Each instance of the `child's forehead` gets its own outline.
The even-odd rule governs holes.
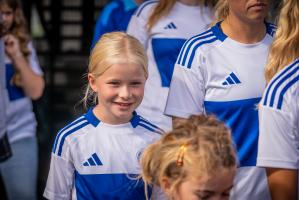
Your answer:
[[[138,71],[142,70],[143,71],[146,73],[147,73],[147,71],[145,67],[141,64],[132,62],[120,62],[116,63],[112,63],[109,65],[104,65],[98,64],[95,69],[96,73],[98,73],[102,74],[106,72],[117,72],[121,71],[123,72]]]
[[[111,78],[111,77],[123,79],[127,79],[134,78],[142,76],[142,77],[146,77],[147,74],[143,67],[139,64],[131,63],[120,63],[118,64],[114,64],[109,66],[105,69],[103,69],[99,70],[95,73],[99,75],[99,77]]]

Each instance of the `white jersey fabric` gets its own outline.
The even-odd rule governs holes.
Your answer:
[[[256,167],[258,132],[258,115],[256,107],[260,100],[265,87],[264,70],[269,49],[274,31],[274,26],[266,23],[267,33],[264,38],[260,42],[253,44],[243,44],[235,41],[225,35],[220,28],[220,22],[214,26],[206,31],[188,40],[184,45],[177,60],[171,84],[170,90],[166,107],[165,114],[185,118],[192,114],[206,113],[216,115],[219,119],[223,121],[231,128],[238,155],[239,167],[235,181],[235,185],[232,191],[231,199],[256,200],[269,199],[265,171]]]
[[[112,125],[99,121],[93,113],[91,108],[87,113],[65,127],[57,134],[52,152],[50,170],[44,196],[49,199],[53,199],[57,200],[64,199],[84,199],[127,200],[134,199],[141,200],[145,199],[144,188],[144,183],[136,178],[140,172],[139,159],[142,152],[145,147],[159,138],[163,131],[140,116],[134,113],[133,117],[130,122],[118,125]]]
[[[7,129],[8,137],[10,142],[14,142],[20,139],[27,137],[35,137],[36,129],[36,120],[34,114],[32,110],[32,102],[30,98],[26,96],[22,88],[14,86],[11,81],[11,79],[15,72],[15,70],[9,57],[5,54],[6,80],[6,102],[7,108],[6,106]],[[28,58],[29,62],[29,65],[35,74],[42,75],[43,73],[39,65],[37,57],[36,52],[31,42],[27,45],[31,53]]]
[[[257,164],[258,166],[290,169],[299,169],[299,57],[295,61],[276,74],[269,83],[264,93],[259,110],[260,129]]]
[[[163,17],[154,25],[150,31],[147,30],[147,23],[152,12],[157,5],[158,1],[147,1],[140,6],[132,17],[127,30],[127,33],[137,38],[145,47],[149,60],[149,76],[145,88],[145,93],[143,101],[136,111],[152,122],[165,130],[170,130],[172,127],[172,122],[170,117],[164,115],[164,111],[165,107],[171,79],[176,59],[184,42],[191,37],[204,30],[207,29],[212,20],[213,14],[208,7],[192,6],[188,6],[177,1],[168,15]]]

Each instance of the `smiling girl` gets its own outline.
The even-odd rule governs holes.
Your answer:
[[[140,116],[134,111],[141,102],[143,97],[144,89],[144,85],[147,78],[147,58],[142,46],[136,39],[124,33],[118,32],[104,34],[91,52],[88,73],[88,80],[89,82],[84,100],[86,105],[89,100],[93,101],[94,107],[90,108],[88,112],[64,128],[58,133],[53,147],[50,170],[44,196],[49,199],[94,199],[121,199],[125,200],[134,199],[145,199],[143,187],[143,183],[133,178],[139,175],[139,158],[142,151],[146,146],[159,138],[163,131]]]

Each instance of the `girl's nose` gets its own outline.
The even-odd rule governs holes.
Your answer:
[[[126,99],[131,97],[131,93],[129,87],[127,86],[123,86],[120,91],[119,94],[119,95],[121,98],[125,98]]]

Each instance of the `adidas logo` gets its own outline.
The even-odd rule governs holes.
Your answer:
[[[166,27],[165,25],[164,29],[177,29],[177,28],[173,22],[169,23]]]
[[[241,82],[236,75],[232,72],[226,79],[222,84],[223,85],[227,85],[240,84]]]
[[[88,160],[84,162],[83,165],[84,166],[98,166],[103,165],[101,161],[95,152],[91,157],[87,159]]]

